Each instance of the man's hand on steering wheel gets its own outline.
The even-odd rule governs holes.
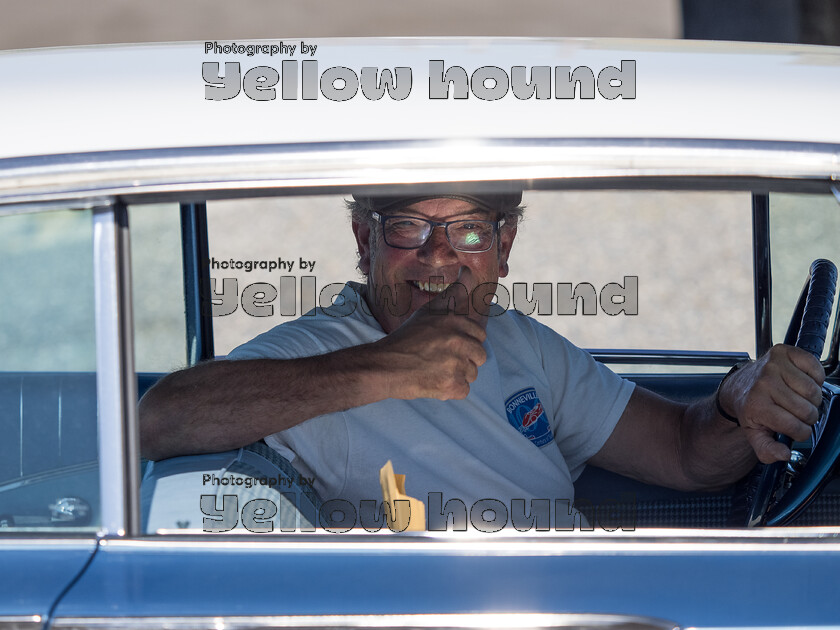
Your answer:
[[[821,387],[825,379],[825,372],[822,365],[811,353],[793,346],[778,344],[757,360],[734,372],[721,387],[719,400],[723,409],[737,418],[747,439],[761,462],[766,464],[778,461],[788,461],[791,455],[790,449],[775,439],[775,433],[781,433],[799,441],[806,441],[811,433],[811,428],[819,418],[819,407],[822,401]]]

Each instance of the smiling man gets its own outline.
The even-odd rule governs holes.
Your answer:
[[[469,297],[456,305],[464,310],[482,309],[485,299],[494,292],[498,279],[508,274],[508,260],[521,212],[521,193],[504,195],[454,195],[450,197],[414,198],[388,197],[357,197],[350,206],[360,259],[359,267],[368,279],[367,287],[368,299],[374,314],[386,333],[393,332],[413,313],[428,304],[435,295],[448,289],[452,297]]]
[[[782,345],[724,379],[717,396],[688,406],[668,401],[621,378],[553,331],[520,313],[493,308],[489,299],[499,278],[508,274],[508,258],[515,239],[521,194],[464,194],[357,198],[350,205],[365,285],[347,283],[341,303],[270,330],[231,352],[227,360],[210,362],[166,376],[141,401],[141,442],[144,455],[152,459],[237,448],[262,438],[308,476],[323,499],[343,498],[354,505],[381,498],[378,471],[389,458],[407,478],[407,493],[426,501],[458,500],[468,506],[489,498],[507,505],[522,500],[526,514],[533,500],[573,500],[573,483],[587,462],[654,484],[687,490],[720,488],[744,475],[758,458],[766,462],[787,458],[789,451],[771,438],[776,430],[803,440],[816,420],[824,371],[813,355]],[[723,415],[739,419],[740,427]]]

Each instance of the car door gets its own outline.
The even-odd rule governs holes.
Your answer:
[[[97,424],[99,415],[97,373],[97,302],[95,298],[94,229],[96,209],[72,204],[60,204],[50,207],[19,206],[0,209],[0,294],[4,295],[0,320],[0,512],[0,628],[39,628],[48,621],[57,602],[92,559],[103,523]]]
[[[129,530],[122,536],[117,529],[102,540],[95,559],[55,608],[55,627],[114,627],[128,622],[137,627],[297,626],[332,627],[605,627],[670,627],[674,624],[699,627],[822,625],[834,618],[833,577],[840,555],[833,530],[708,530],[697,527],[696,506],[686,508],[690,528],[666,530],[643,528],[635,521],[615,520],[610,496],[597,509],[590,528],[558,532],[531,531],[492,535],[477,530],[394,534],[332,524],[285,531],[213,533],[207,525],[216,515],[205,513],[208,520],[155,531]],[[659,374],[633,377],[663,392],[691,396],[706,393],[716,380],[708,373]],[[692,355],[601,353],[604,360],[631,360],[650,366],[672,363],[704,367],[727,356]],[[170,203],[166,223],[188,235],[202,232],[202,206]],[[209,260],[194,267],[189,261],[201,248],[184,247],[179,273],[168,281],[198,290],[201,274],[209,275]],[[180,349],[200,347],[201,312],[198,308],[193,322],[172,333]],[[752,196],[742,193],[741,210],[751,231]],[[130,208],[131,228],[142,223],[137,212],[153,212],[149,207]],[[192,488],[186,500],[198,505],[206,486]],[[143,245],[135,238],[133,251],[139,256]],[[780,580],[778,575],[798,575],[798,580]],[[216,277],[216,294],[222,283],[223,275]],[[673,497],[666,510],[681,504]],[[146,272],[161,278],[151,265]]]

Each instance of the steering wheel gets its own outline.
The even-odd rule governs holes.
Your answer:
[[[762,525],[785,525],[796,519],[817,495],[827,481],[840,453],[840,388],[827,383],[823,387],[823,400],[818,421],[812,428],[812,451],[808,458],[794,452],[790,462],[777,462],[767,465],[759,464],[748,481],[746,526],[751,527]],[[819,360],[822,354],[834,297],[838,269],[829,260],[819,259],[812,263],[806,283],[800,296],[785,338],[785,343],[809,351]],[[789,437],[777,433],[776,439],[789,447],[793,443]]]

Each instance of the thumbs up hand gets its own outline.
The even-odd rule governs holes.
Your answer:
[[[477,377],[478,369],[486,360],[486,353],[482,344],[486,338],[484,313],[477,312],[472,303],[473,297],[466,288],[472,286],[472,275],[468,268],[462,267],[457,281],[429,300],[428,304],[418,310],[397,329],[371,346],[378,354],[379,365],[388,372],[386,397],[406,399],[423,398],[434,398],[442,400],[466,398],[471,384]]]

